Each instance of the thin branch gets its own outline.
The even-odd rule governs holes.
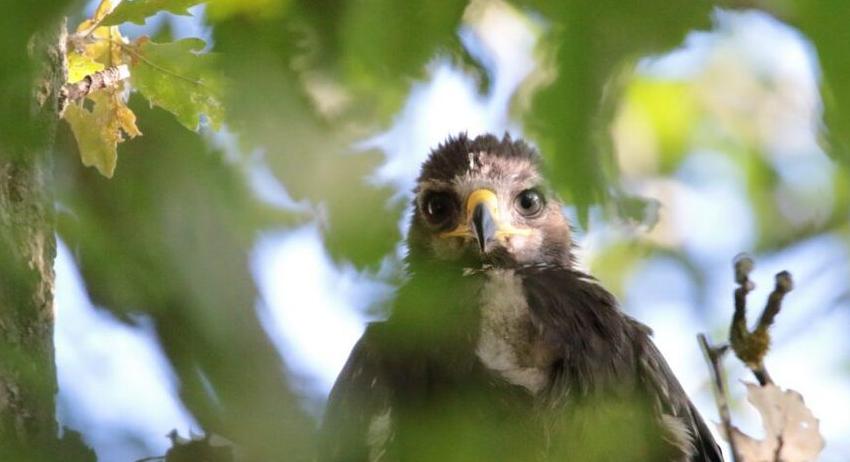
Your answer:
[[[79,101],[93,92],[100,89],[117,87],[120,82],[126,79],[130,76],[129,70],[126,64],[114,67],[110,67],[103,70],[88,75],[78,82],[72,83],[66,83],[61,90],[59,98],[59,111],[61,115],[69,102]]]
[[[785,295],[792,290],[793,284],[790,273],[783,271],[777,274],[775,286],[759,319],[755,328],[752,332],[747,328],[746,309],[746,298],[749,292],[755,287],[749,277],[754,265],[753,260],[745,254],[740,254],[735,259],[734,263],[735,279],[738,286],[734,293],[735,305],[735,310],[730,328],[729,340],[732,348],[736,355],[754,374],[760,385],[765,385],[773,382],[764,364],[764,358],[770,347],[770,336],[769,329],[780,310]]]
[[[727,389],[721,362],[722,358],[729,349],[729,345],[722,345],[714,348],[710,343],[705,334],[698,334],[697,338],[705,358],[712,372],[714,394],[724,432],[731,448],[732,454],[731,462],[737,462],[741,459],[737,448],[735,439],[732,436],[732,425],[728,402],[729,402]]]

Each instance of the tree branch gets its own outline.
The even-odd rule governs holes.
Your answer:
[[[82,99],[91,93],[100,89],[117,87],[120,82],[131,76],[127,65],[118,65],[120,66],[110,67],[98,72],[88,75],[78,82],[72,83],[66,83],[61,90],[59,97],[59,111],[61,115],[69,102],[74,102]]]
[[[722,358],[729,349],[729,345],[722,345],[715,347],[711,345],[705,334],[698,334],[697,338],[705,358],[712,372],[714,395],[723,428],[732,451],[731,462],[739,462],[740,458],[735,439],[732,436],[732,428],[731,419],[728,402],[729,402],[725,379],[721,363]]]

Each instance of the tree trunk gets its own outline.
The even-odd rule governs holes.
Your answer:
[[[21,126],[3,128],[16,131],[13,135],[6,134],[0,142],[0,461],[49,460],[56,449],[57,429],[54,398],[57,390],[53,340],[53,316],[54,261],[56,250],[52,187],[52,163],[51,154],[58,115],[57,96],[65,79],[65,22],[31,38],[27,50],[36,79],[28,89],[21,84],[21,95],[31,95],[30,112],[18,115]]]

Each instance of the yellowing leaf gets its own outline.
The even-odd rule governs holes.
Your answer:
[[[92,17],[92,18],[83,21],[77,28],[77,33],[81,35],[88,35],[92,29],[99,26],[104,18],[111,13],[120,0],[102,0],[96,9]]]
[[[78,48],[82,55],[86,56],[92,60],[103,64],[106,66],[116,66],[121,64],[125,64],[122,49],[122,44],[126,44],[127,40],[120,32],[118,26],[106,27],[102,26],[91,29],[94,24],[91,20],[87,20],[80,24],[74,37],[86,36],[88,40],[83,42],[85,45]]]
[[[82,162],[86,166],[94,166],[105,177],[112,178],[117,162],[117,144],[124,141],[124,134],[132,138],[141,134],[135,123],[135,115],[117,94],[104,92],[98,92],[88,96],[94,101],[93,111],[89,111],[80,104],[72,104],[67,107],[63,116],[68,122],[77,141]]]
[[[214,66],[215,55],[208,53],[199,53],[205,46],[205,41],[195,38],[189,38],[167,43],[156,43],[145,40],[139,42],[132,53],[136,61],[131,77],[133,85],[153,105],[157,105],[174,114],[183,125],[193,130],[197,130],[202,116],[206,116],[214,128],[218,127],[223,119],[224,109],[222,103],[222,85],[217,70]]]
[[[765,433],[763,440],[752,438],[733,426],[731,437],[735,440],[738,451],[742,458],[742,462],[773,462],[779,460],[786,462],[807,462],[816,460],[825,443],[819,431],[819,422],[805,405],[800,394],[792,390],[783,390],[772,384],[763,386],[747,383],[749,401],[760,413]]]
[[[111,14],[104,19],[101,24],[106,26],[113,25],[117,25],[128,21],[138,24],[144,24],[147,18],[156,14],[161,11],[167,11],[179,15],[191,15],[186,9],[203,2],[205,0],[124,0],[113,10]]]
[[[121,0],[102,0],[98,6],[91,20],[95,23],[99,23],[108,15],[112,12],[116,4]]]
[[[95,61],[87,55],[80,54],[76,52],[70,52],[68,55],[68,83],[74,83],[79,81],[88,75],[103,70],[105,66],[102,64]]]

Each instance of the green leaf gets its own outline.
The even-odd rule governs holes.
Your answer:
[[[174,14],[181,15],[190,15],[187,9],[192,6],[202,3],[205,0],[124,0],[99,24],[103,26],[112,26],[121,24],[127,22],[143,25],[146,19],[156,14],[161,11],[167,11]]]
[[[617,192],[616,171],[608,129],[612,106],[619,92],[616,79],[636,59],[647,54],[663,52],[681,43],[688,31],[709,26],[711,4],[706,1],[649,0],[642,2],[623,2],[615,0],[588,2],[574,0],[558,2],[529,0],[522,2],[538,9],[551,24],[539,51],[548,58],[557,75],[553,83],[535,94],[525,124],[527,131],[536,142],[547,159],[548,175],[565,199],[577,206],[582,223],[586,223],[587,211],[591,205],[608,203]]]
[[[322,2],[299,2],[297,23],[303,23],[308,33],[306,43],[310,52],[307,67],[321,70],[331,75],[356,97],[357,102],[352,105],[353,117],[359,120],[367,118],[385,121],[398,110],[403,102],[414,79],[424,77],[427,63],[439,54],[459,54],[459,41],[456,34],[461,24],[463,11],[469,2],[465,0],[446,0],[436,3],[426,0],[368,0],[353,2],[331,0]]]
[[[287,12],[293,0],[211,0],[205,12],[206,16],[213,21],[218,21],[237,16],[250,19],[277,19]]]
[[[830,154],[846,164],[850,164],[850,83],[847,78],[850,73],[850,57],[846,50],[846,45],[850,39],[850,28],[846,27],[850,20],[850,3],[842,0],[829,0],[811,1],[795,0],[788,3],[788,8],[784,11],[779,11],[794,24],[798,26],[815,45],[823,76],[822,90],[825,109],[825,118],[828,128],[827,136],[830,146]]]
[[[218,70],[214,67],[216,56],[210,53],[199,53],[205,46],[205,42],[197,38],[187,38],[178,41],[161,44],[142,39],[138,45],[130,49],[137,61],[131,72],[132,85],[153,105],[159,106],[175,115],[180,123],[192,130],[197,130],[202,116],[206,116],[215,130],[223,120],[224,112],[222,101],[222,85]]]
[[[355,153],[351,146],[365,135],[343,124],[328,124],[314,109],[305,94],[302,82],[293,63],[302,42],[292,29],[281,27],[277,21],[261,21],[249,22],[231,19],[217,24],[213,32],[220,65],[230,81],[239,81],[239,86],[230,86],[226,101],[228,126],[239,134],[245,153],[261,148],[269,166],[294,200],[310,204],[321,218],[322,230],[329,251],[334,260],[350,262],[359,267],[376,268],[384,257],[394,250],[401,237],[398,227],[402,207],[389,201],[394,191],[369,184],[367,178],[381,164],[382,156],[375,152]]]
[[[75,162],[58,162],[57,195],[72,212],[58,218],[59,232],[73,250],[93,302],[118,313],[145,311],[153,318],[158,337],[181,382],[180,397],[204,428],[213,428],[239,442],[249,460],[307,460],[312,447],[309,432],[313,427],[289,387],[279,358],[262,329],[254,310],[258,297],[250,270],[250,258],[259,232],[275,227],[292,227],[295,217],[260,203],[241,167],[197,133],[183,129],[166,111],[149,107],[140,95],[134,95],[130,104],[138,114],[141,128],[151,134],[123,147],[120,177],[106,182]]]
[[[435,3],[429,0],[410,0],[402,2],[395,0],[370,0],[347,5],[344,9],[338,34],[339,57],[346,80],[355,90],[373,97],[380,96],[377,100],[379,114],[391,114],[396,111],[406,96],[410,83],[410,76],[418,77],[424,74],[425,65],[455,40],[455,35],[461,23],[463,11],[468,4],[468,0],[448,0]]]

